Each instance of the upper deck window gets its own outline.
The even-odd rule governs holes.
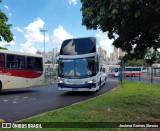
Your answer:
[[[92,53],[96,52],[96,39],[94,37],[90,37],[88,38],[84,38],[74,39],[70,39],[63,41],[60,52],[60,55],[78,55]]]

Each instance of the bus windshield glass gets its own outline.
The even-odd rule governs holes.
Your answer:
[[[59,64],[60,65],[59,68],[59,76],[64,77],[74,77],[72,78],[77,77],[75,78],[80,77],[87,77],[94,76],[95,74],[95,57],[88,57],[90,58],[74,59],[60,59]]]
[[[62,44],[60,52],[60,55],[78,55],[92,53],[96,52],[96,39],[94,38],[84,38],[82,39],[73,39],[75,40],[71,39],[65,40]]]

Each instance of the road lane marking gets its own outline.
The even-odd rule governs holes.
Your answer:
[[[3,100],[4,102],[8,102],[10,100]]]
[[[16,101],[11,102],[15,104],[19,102]]]

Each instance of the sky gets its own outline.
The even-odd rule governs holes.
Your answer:
[[[0,46],[9,48],[7,50],[26,52],[30,53],[34,53],[38,50],[40,51],[44,51],[44,33],[39,30],[46,30],[45,35],[45,52],[51,51],[55,47],[60,47],[63,40],[71,38],[88,37],[92,36],[97,38],[102,48],[106,50],[108,55],[113,52],[113,48],[112,44],[113,40],[108,40],[107,33],[103,33],[99,30],[87,30],[85,26],[82,26],[82,13],[80,10],[82,6],[80,0],[2,0],[2,3],[0,3],[0,10],[5,13],[8,18],[8,24],[12,24],[11,31],[14,36],[14,40],[9,43],[2,41],[0,42]]]

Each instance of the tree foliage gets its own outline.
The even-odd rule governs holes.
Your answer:
[[[0,10],[0,41],[5,40],[7,42],[9,42],[13,40],[13,35],[10,30],[10,28],[12,25],[11,24],[7,24],[8,20],[7,16]],[[3,0],[0,0],[0,4],[2,1]]]
[[[146,67],[150,66],[149,65],[146,60],[142,59],[137,60],[133,59],[134,60],[128,60],[125,64],[125,66],[135,66],[140,67],[141,66]]]
[[[104,32],[108,32],[108,36],[110,39],[114,39],[113,45],[117,47],[118,48],[120,48],[128,53],[127,59],[132,59],[134,58],[139,59],[143,59],[147,50],[151,48],[151,47],[156,51],[159,47],[160,49],[160,1],[158,0],[81,0],[82,4],[82,8],[81,9],[83,18],[82,21],[82,25],[84,25],[89,29],[99,29],[103,31]]]
[[[9,50],[5,47],[0,47],[0,49],[5,50]]]
[[[46,64],[50,64],[53,63],[49,60],[48,60],[44,63]]]
[[[156,60],[156,62],[160,62],[160,52],[156,51],[157,52],[150,50],[149,49],[145,55],[145,59],[148,64],[150,65],[148,66],[152,66],[152,65]]]

